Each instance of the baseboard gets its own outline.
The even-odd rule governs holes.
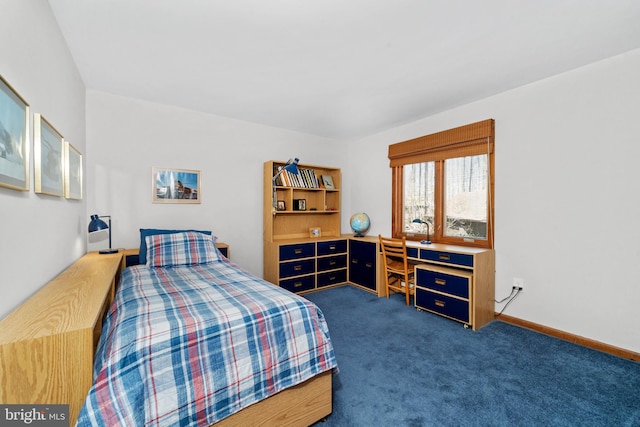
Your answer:
[[[589,348],[600,351],[633,361],[640,362],[640,354],[632,351],[610,345],[597,341],[552,328],[514,317],[502,314],[495,319],[501,321],[541,333]]]

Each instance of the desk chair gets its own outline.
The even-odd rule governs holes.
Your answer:
[[[407,262],[407,255],[406,238],[399,239],[389,238],[384,238],[379,234],[379,240],[383,256],[383,264],[385,271],[386,297],[389,298],[390,291],[400,292],[405,295],[406,306],[410,304],[410,295],[414,295],[414,286],[415,284],[413,266]]]

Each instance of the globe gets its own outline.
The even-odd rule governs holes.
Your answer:
[[[350,226],[354,233],[355,233],[355,237],[363,237],[370,228],[370,219],[366,213],[356,213],[351,216],[350,221]]]

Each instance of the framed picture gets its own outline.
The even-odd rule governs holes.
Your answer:
[[[36,193],[46,194],[60,197],[64,195],[64,172],[66,174],[64,152],[65,149],[63,136],[41,115],[36,113],[34,116],[34,142],[35,190]]]
[[[200,184],[200,171],[195,170],[173,169],[160,168],[154,167],[152,170],[152,199],[153,203],[168,203],[197,204],[201,203]]]
[[[292,210],[297,211],[305,211],[306,209],[306,199],[293,199],[293,205]]]
[[[335,189],[335,187],[331,176],[327,175],[321,175],[322,182],[325,188],[328,189]]]
[[[286,210],[286,205],[284,200],[277,200],[277,209],[278,211],[282,211]]]
[[[83,177],[82,156],[78,150],[67,141],[65,141],[65,163],[64,194],[67,199],[81,200],[83,196],[82,185]]]
[[[30,190],[29,175],[29,106],[23,98],[0,76],[0,186],[22,191]]]
[[[320,237],[321,237],[321,228],[319,227],[313,227],[309,228],[309,235],[311,238]]]

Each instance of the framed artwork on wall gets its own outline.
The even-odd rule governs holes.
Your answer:
[[[34,116],[34,144],[35,192],[38,193],[62,197],[64,193],[64,175],[65,170],[64,149],[64,140],[62,135],[41,115],[36,113]]]
[[[153,203],[162,203],[197,204],[201,203],[200,182],[200,170],[171,169],[154,167],[152,170],[152,199]]]
[[[22,191],[30,190],[29,174],[29,105],[0,75],[0,186]]]
[[[83,172],[82,163],[82,156],[80,152],[67,141],[65,141],[65,169],[64,190],[65,198],[70,199],[81,200],[83,196],[82,185]]]

